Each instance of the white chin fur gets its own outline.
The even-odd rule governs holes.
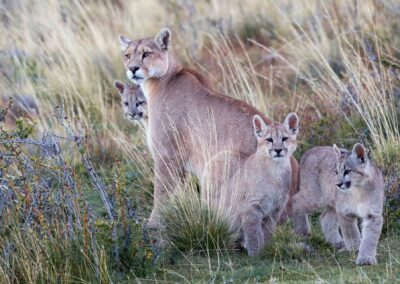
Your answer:
[[[142,79],[133,79],[131,80],[134,84],[139,85],[140,85],[146,80]]]
[[[129,69],[127,70],[126,71],[126,75],[129,80],[132,80],[133,76],[133,74]]]
[[[136,76],[142,78],[146,77],[145,76],[145,75],[142,70],[141,68],[136,72]]]
[[[128,79],[132,82],[137,85],[139,85],[144,82],[144,79],[135,79],[133,78],[133,74],[130,70],[126,70],[126,75]],[[142,72],[141,74],[140,70],[137,72],[136,72],[138,76],[141,76]]]
[[[285,156],[281,156],[277,157],[278,156],[275,156],[271,158],[275,161],[283,161],[285,158]]]
[[[336,187],[342,192],[348,192],[350,188],[348,188]]]

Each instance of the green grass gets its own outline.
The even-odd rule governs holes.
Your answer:
[[[294,244],[284,242],[285,238],[276,240],[281,236],[277,235],[270,245],[266,247],[265,252],[259,257],[253,259],[248,257],[244,251],[220,251],[217,256],[185,255],[177,255],[166,264],[162,265],[151,278],[161,282],[220,283],[234,283],[275,282],[294,283],[303,282],[356,283],[396,282],[400,276],[400,236],[385,238],[380,241],[378,251],[378,266],[360,267],[355,265],[356,253],[336,252],[323,242],[320,235],[313,236],[308,242],[311,251],[296,252],[287,254],[286,247]]]
[[[198,193],[194,188],[184,189],[179,191],[166,202],[160,212],[162,227],[163,225],[162,233],[169,241],[173,249],[185,252],[200,252],[204,254],[212,253],[219,250],[233,247],[233,240],[230,233],[228,221],[224,218],[220,212],[200,200]]]

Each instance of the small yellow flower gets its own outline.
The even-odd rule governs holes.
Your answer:
[[[153,256],[153,252],[151,250],[147,250],[146,255],[146,259],[148,260],[152,258]]]

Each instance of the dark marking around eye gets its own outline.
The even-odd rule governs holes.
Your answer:
[[[265,140],[271,143],[273,143],[273,139],[272,138],[268,138]]]
[[[128,59],[130,59],[131,55],[128,53],[124,55],[126,56],[125,57]]]
[[[284,142],[288,140],[288,137],[282,137],[282,142]]]
[[[126,106],[129,106],[129,103],[128,102],[124,102],[125,107]]]
[[[151,52],[144,52],[142,56],[143,59],[151,55]]]
[[[348,175],[351,171],[352,170],[347,169],[344,171],[344,175]]]

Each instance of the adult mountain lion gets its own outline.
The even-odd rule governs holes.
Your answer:
[[[171,33],[169,29],[163,28],[155,38],[132,40],[120,35],[120,41],[124,54],[124,64],[128,79],[134,83],[140,85],[147,99],[149,120],[148,124],[147,143],[155,163],[155,174],[154,207],[147,226],[156,227],[159,221],[158,214],[160,203],[166,200],[166,193],[174,191],[185,178],[188,172],[195,174],[200,180],[201,185],[211,184],[204,179],[213,179],[212,187],[217,188],[233,174],[237,163],[253,154],[257,148],[257,140],[253,133],[252,123],[254,115],[259,115],[267,123],[272,122],[256,109],[244,102],[230,97],[219,94],[213,91],[199,79],[199,75],[183,67],[170,51]],[[203,174],[207,162],[216,154],[227,149],[235,154],[227,161],[222,164],[220,168],[225,168],[224,177],[220,176],[209,177]],[[296,160],[292,158],[292,190],[296,192],[298,164]]]

